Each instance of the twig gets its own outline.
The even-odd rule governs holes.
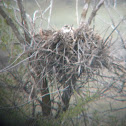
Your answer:
[[[36,17],[33,16],[34,17],[33,19],[34,19],[34,23],[36,19],[41,18],[42,21],[41,21],[41,26],[42,26],[42,23],[44,19],[44,21],[48,22],[47,19],[44,18],[44,14],[50,9],[50,5],[42,12],[41,6],[39,4],[37,0],[35,0],[35,1],[40,11],[38,11],[38,10],[36,11],[37,13],[40,12],[40,16]],[[51,24],[48,24],[51,28],[54,29],[51,25]],[[37,14],[34,11],[35,15]],[[34,18],[35,18],[35,19]]]
[[[106,39],[105,38],[104,45],[106,45],[106,43],[109,38],[118,27],[121,23],[122,21],[122,19],[112,31]]]
[[[64,89],[53,91],[55,92],[48,93],[41,96],[38,96],[38,97],[26,102],[22,104],[17,106],[7,107],[0,107],[0,109],[12,109],[22,107],[25,105],[30,103],[33,102],[33,101],[46,96],[52,94],[60,92],[58,91],[62,92],[66,90],[68,90],[66,89],[70,86],[65,87]]]
[[[0,73],[5,72],[15,67],[28,60],[33,57],[34,57],[34,53],[29,57],[26,58],[18,63],[14,65],[13,65],[20,57],[24,55],[24,53],[23,53],[19,55],[13,63],[1,70],[0,69]]]
[[[115,30],[118,35],[119,35],[123,48],[126,48],[125,45],[125,43],[123,39],[122,35],[118,29],[116,28]],[[108,13],[112,23],[111,27],[112,27],[113,30],[115,28],[115,24],[111,14],[109,8],[107,8]],[[122,20],[124,20],[123,17]]]

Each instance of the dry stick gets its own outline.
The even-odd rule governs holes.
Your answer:
[[[26,13],[22,3],[22,0],[17,0],[18,5],[20,10],[22,20],[22,24],[24,27],[25,38],[28,43],[30,43],[31,37],[30,39],[30,35],[25,29],[29,30],[28,29],[28,25],[26,19]]]
[[[1,70],[0,69],[0,73],[5,72],[16,67],[17,66],[26,61],[33,57],[34,57],[34,52],[32,55],[28,57],[14,65],[13,65],[19,58],[20,57],[16,58],[16,59],[13,63]],[[20,56],[23,55],[22,53]]]
[[[119,30],[116,28],[115,30],[116,32],[119,36],[120,37],[123,48],[126,48],[125,45],[125,43],[121,34]],[[111,11],[107,8],[108,13],[112,23],[111,27],[114,29],[115,28],[115,24],[110,12]]]
[[[43,20],[42,10],[40,5],[37,0],[35,0],[36,3],[41,13],[40,12],[41,22],[40,26],[42,26],[42,21],[43,23],[42,18]],[[35,20],[34,17],[33,19]],[[36,19],[37,19],[37,18],[36,17]]]
[[[18,30],[12,19],[11,20],[10,16],[8,16],[4,10],[3,11],[2,7],[0,7],[0,12],[1,16],[5,19],[7,24],[12,28],[12,30],[19,41],[19,42],[24,44],[25,40],[24,39]]]
[[[91,14],[88,20],[88,24],[90,25],[97,12],[103,4],[104,2],[104,0],[100,0],[100,1],[94,9],[93,9]]]
[[[107,45],[107,41],[114,31],[116,30],[123,20],[123,18],[112,31],[106,39],[105,38],[104,45]]]
[[[33,17],[34,21],[39,18],[40,18],[45,21],[47,22],[47,20],[42,16],[50,9],[50,5],[42,12],[41,6],[39,4],[37,0],[35,0],[36,3],[39,8],[41,13],[40,12],[40,16],[37,17],[33,16],[34,18]],[[52,27],[50,23],[49,26],[53,29],[54,29],[53,26]],[[36,14],[37,13],[40,11],[36,10]],[[41,23],[42,25],[42,20]],[[34,11],[34,13],[35,13],[35,12]]]
[[[20,25],[18,26],[20,27],[26,31],[28,32],[28,29],[24,28],[24,24],[23,26],[21,21],[20,23],[20,19],[18,19],[18,17],[16,13],[16,12],[20,12],[21,11],[17,8],[16,8],[12,7],[11,10],[13,8],[13,10],[15,17],[14,21],[18,24],[16,25]],[[31,17],[27,12],[26,15],[26,16],[31,24],[29,25],[33,24],[33,21]],[[34,30],[34,27],[32,27],[32,30]],[[31,33],[33,33],[32,31]]]

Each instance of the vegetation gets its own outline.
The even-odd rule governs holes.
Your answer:
[[[54,1],[52,0],[46,2],[47,8],[42,9],[38,0],[31,1],[39,8],[33,12],[32,16],[28,14],[27,9],[21,0],[11,1],[0,1],[0,63],[0,123],[4,125],[33,126],[63,126],[70,125],[74,126],[78,125],[91,126],[121,126],[121,125],[125,126],[126,108],[125,104],[126,100],[126,75],[125,60],[122,55],[116,56],[123,50],[125,50],[125,32],[119,29],[125,24],[125,18],[120,16],[122,18],[116,22],[115,22],[111,15],[110,9],[117,6],[117,1],[97,0],[92,1],[90,0],[85,0],[80,16],[79,15],[78,8],[79,1],[75,0],[76,8],[76,16],[77,28],[75,28],[71,25],[66,25],[58,30],[51,27],[51,19]],[[97,14],[103,5],[105,7],[112,22],[109,27],[113,28],[107,31],[107,34],[101,35],[101,32],[96,33],[94,20],[97,19]],[[43,24],[40,30],[36,27],[38,18],[40,21],[39,27],[44,22],[46,22],[47,30]],[[115,48],[118,44],[122,45],[117,49],[119,52],[115,52]],[[79,16],[81,18],[79,23]],[[88,7],[92,7],[92,10]],[[90,14],[87,14],[89,10]],[[49,13],[47,17],[47,12]],[[118,49],[122,48],[122,50]]]

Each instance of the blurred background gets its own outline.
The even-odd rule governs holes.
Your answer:
[[[53,0],[52,12],[51,19],[51,23],[52,27],[57,29],[60,28],[66,24],[72,25],[75,27],[77,27],[76,14],[76,0]],[[111,22],[110,16],[111,16],[114,20],[116,22],[118,22],[119,21],[121,17],[126,16],[126,0],[116,0],[116,4],[115,6],[114,3],[115,0],[106,0],[105,4],[109,7],[111,14],[112,15],[109,15],[108,11],[104,8],[106,7],[104,5],[98,12],[96,17],[95,18],[95,25],[98,29],[99,30],[103,29],[103,25],[107,27],[108,26],[112,23]],[[37,0],[39,6],[37,5],[35,0],[24,0],[24,5],[27,12],[28,13],[32,16],[33,13],[37,10],[41,9],[42,14],[47,8],[48,8],[50,4],[50,0]],[[80,14],[81,14],[84,3],[84,0],[78,0],[78,8],[79,20],[80,18]],[[95,4],[93,0],[92,0],[90,6],[87,17],[89,16],[92,9],[93,9],[93,5]],[[49,10],[42,16],[45,17],[47,19],[49,15]],[[46,21],[44,22],[44,20],[42,23],[43,27],[47,28],[46,27]],[[98,1],[100,0],[96,0]]]

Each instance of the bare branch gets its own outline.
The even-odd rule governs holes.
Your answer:
[[[93,9],[91,14],[88,20],[88,24],[90,25],[97,12],[103,4],[104,2],[104,0],[100,0],[100,1],[94,9]]]
[[[57,90],[53,92],[45,94],[41,96],[37,96],[39,97],[33,99],[29,101],[27,101],[22,104],[16,106],[8,107],[0,107],[0,111],[2,109],[12,109],[20,107],[24,107],[23,106],[32,102],[39,99],[40,98],[42,98],[51,94],[54,94],[60,92],[58,91],[62,92],[66,90],[68,90],[66,89],[70,86],[68,86],[63,89]]]
[[[18,5],[20,10],[22,20],[22,24],[24,27],[24,31],[26,40],[29,44],[31,39],[29,33],[27,32],[29,29],[28,30],[28,26],[26,18],[26,13],[22,3],[22,0],[17,0]],[[26,30],[25,29],[27,29],[27,31]]]
[[[90,2],[90,0],[86,0],[81,14],[81,19],[80,23],[81,25],[84,21],[85,23],[85,20],[89,6]]]
[[[122,21],[122,20],[117,24],[118,25],[114,27],[114,28],[107,38],[105,39],[104,43],[105,45],[107,41],[114,31],[118,28]]]
[[[0,8],[0,12],[1,16],[5,19],[7,23],[12,29],[12,30],[19,41],[20,43],[24,43],[24,41],[25,41],[20,33],[17,28],[13,21],[6,13],[2,8],[1,6]]]

